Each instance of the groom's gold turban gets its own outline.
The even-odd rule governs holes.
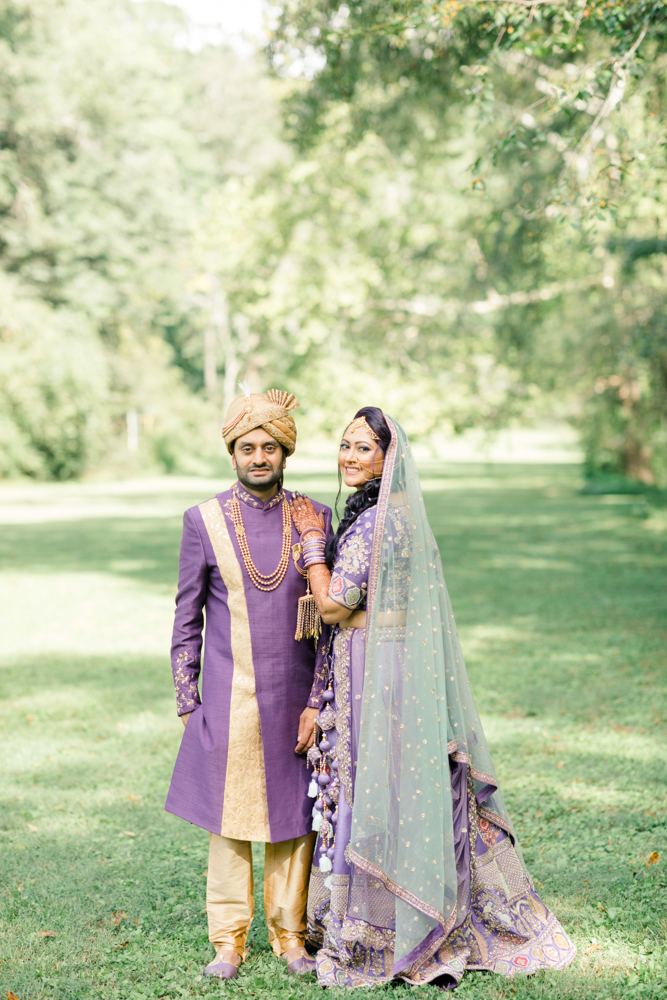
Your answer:
[[[296,425],[289,412],[299,406],[294,396],[284,391],[272,389],[262,395],[251,393],[237,397],[230,405],[222,432],[223,438],[230,454],[233,452],[233,442],[243,434],[261,427],[276,439],[285,449],[288,455],[292,455],[296,445]]]

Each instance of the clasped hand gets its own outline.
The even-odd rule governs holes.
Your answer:
[[[292,498],[291,508],[292,518],[297,530],[302,536],[310,528],[325,530],[324,512],[317,514],[311,500],[307,497],[296,494]]]

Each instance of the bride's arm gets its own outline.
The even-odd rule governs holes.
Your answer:
[[[325,564],[316,564],[309,568],[309,576],[310,586],[322,620],[327,624],[340,623],[347,620],[353,614],[355,609],[346,609],[329,597],[329,590],[331,579],[331,572]]]
[[[349,609],[342,606],[329,597],[329,589],[331,581],[331,572],[323,561],[310,565],[308,571],[311,590],[322,619],[327,625],[344,622],[352,615],[355,609]],[[292,519],[301,536],[302,544],[322,537],[324,533],[324,516],[316,514],[312,502],[306,497],[296,495],[293,500],[291,506]]]

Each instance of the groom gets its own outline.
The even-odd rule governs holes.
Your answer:
[[[238,480],[231,488],[185,512],[171,658],[179,713],[186,725],[165,808],[210,832],[207,896],[209,935],[217,954],[203,974],[232,980],[246,955],[246,940],[254,912],[251,841],[265,842],[264,898],[269,939],[275,954],[287,962],[288,971],[299,974],[315,969],[305,950],[307,888],[314,842],[305,753],[311,745],[324,682],[323,638],[316,654],[312,640],[295,640],[298,601],[306,592],[306,584],[291,551],[300,538],[291,520],[290,494],[282,485],[286,459],[295,451],[296,427],[290,412],[299,403],[285,391],[240,395],[230,406],[223,434]],[[206,630],[201,699],[198,691],[205,609]],[[332,511],[316,503],[328,534]]]

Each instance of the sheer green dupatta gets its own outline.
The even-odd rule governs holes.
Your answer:
[[[405,432],[396,422],[387,418],[393,435],[385,459],[377,510],[369,581],[365,669],[349,860],[366,884],[350,897],[350,917],[374,927],[387,926],[389,899],[395,908],[394,973],[414,981],[454,927],[463,921],[469,900],[458,898],[450,759],[468,766],[480,813],[515,837],[496,780],[489,750],[470,688],[436,543],[426,516],[418,474]],[[460,828],[470,837],[474,859],[475,809],[470,809],[467,825]]]

